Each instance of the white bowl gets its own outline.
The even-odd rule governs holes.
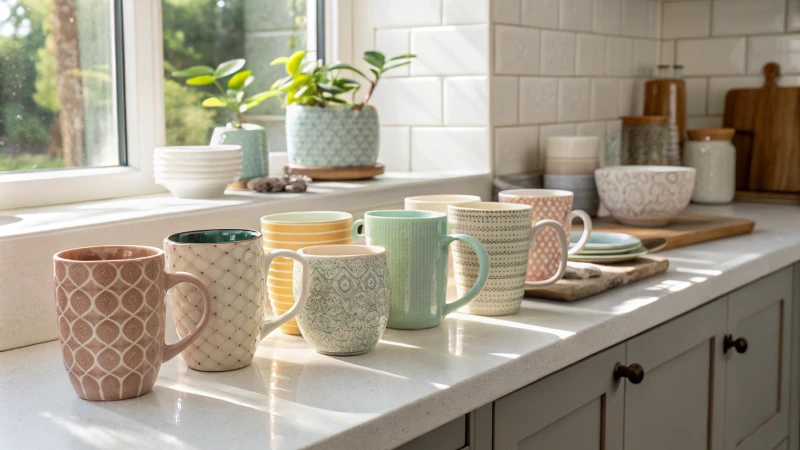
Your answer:
[[[160,173],[155,173],[155,178],[156,182],[165,181],[178,181],[197,184],[210,183],[218,183],[225,182],[230,184],[238,180],[241,176],[241,171],[237,172],[233,172],[214,175],[203,175],[199,176],[195,175],[176,175]]]
[[[164,173],[184,173],[207,174],[216,174],[222,172],[240,171],[242,168],[240,163],[228,163],[206,166],[191,166],[174,164],[154,163],[154,171]]]
[[[599,157],[600,141],[598,137],[594,136],[553,136],[548,138],[547,142],[546,153],[547,157],[564,158],[592,158],[596,159]]]
[[[616,220],[626,225],[652,227],[665,225],[674,217],[681,213],[690,202],[695,183],[696,169],[676,166],[615,166],[596,169],[595,176],[598,192],[603,203]]]
[[[201,184],[193,183],[171,182],[158,182],[165,187],[177,198],[201,199],[210,198],[217,198],[223,196],[226,188],[229,183],[217,183]]]
[[[189,157],[167,157],[156,155],[153,160],[154,164],[171,165],[173,164],[183,166],[209,167],[221,164],[241,164],[242,160],[241,156],[238,155],[224,158],[212,159],[208,159]]]
[[[242,159],[242,151],[240,146],[236,145],[223,145],[219,146],[195,146],[173,147],[164,147],[156,148],[154,154],[157,159],[173,161],[214,161],[236,159]]]

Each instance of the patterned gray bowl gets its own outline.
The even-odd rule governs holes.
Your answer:
[[[602,201],[612,216],[621,223],[632,226],[653,227],[666,225],[675,216],[681,213],[690,202],[694,187],[696,172],[694,168],[674,166],[637,166],[617,166],[600,168],[595,171],[595,176],[598,192]]]

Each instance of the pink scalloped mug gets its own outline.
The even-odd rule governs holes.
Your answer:
[[[77,395],[86,400],[120,400],[141,396],[151,391],[162,363],[174,357],[199,336],[207,325],[212,307],[208,290],[201,280],[193,275],[181,272],[172,274],[164,272],[165,256],[161,249],[151,247],[118,245],[77,248],[60,252],[54,255],[54,277],[56,304],[62,354],[66,371]],[[165,296],[167,290],[183,282],[193,284],[200,292],[204,301],[203,316],[191,332],[175,344],[165,344],[166,313]]]
[[[589,214],[580,210],[572,210],[574,194],[570,191],[545,189],[517,189],[501,191],[498,195],[499,202],[525,204],[533,207],[533,222],[549,219],[561,223],[568,239],[570,235],[572,220],[577,217],[581,219],[584,225],[584,230],[579,241],[569,250],[568,254],[574,254],[582,250],[589,239],[592,228],[592,222]],[[558,272],[561,257],[556,232],[551,229],[545,229],[535,236],[534,244],[529,254],[526,281],[532,282],[546,280],[550,278]]]

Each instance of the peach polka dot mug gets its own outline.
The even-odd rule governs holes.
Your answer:
[[[589,214],[580,210],[572,210],[574,194],[570,191],[543,189],[516,189],[501,191],[498,196],[500,202],[531,205],[533,209],[533,223],[543,220],[554,220],[561,224],[564,229],[566,236],[570,236],[572,220],[579,217],[584,225],[584,230],[579,241],[567,253],[574,254],[582,250],[588,241],[592,230],[592,222]],[[529,255],[526,281],[532,282],[546,280],[550,278],[558,272],[561,258],[557,236],[555,231],[551,229],[545,229],[535,236],[535,240]]]

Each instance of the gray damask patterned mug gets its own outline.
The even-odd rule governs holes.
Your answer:
[[[296,319],[303,336],[320,354],[343,356],[368,353],[377,344],[386,328],[389,314],[389,293],[386,251],[383,247],[363,245],[323,245],[303,248],[297,252],[307,259],[310,270],[309,295],[305,306],[298,315]],[[295,263],[295,293],[300,292],[299,285],[301,266]]]

